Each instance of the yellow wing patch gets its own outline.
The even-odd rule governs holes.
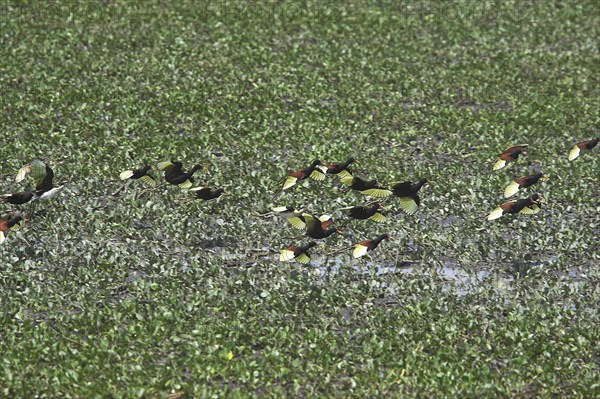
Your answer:
[[[574,145],[570,151],[568,155],[568,160],[571,161],[575,159],[580,155],[580,151],[581,151],[578,145]]]
[[[364,246],[360,244],[355,244],[355,247],[352,253],[352,255],[354,258],[358,258],[364,256],[368,251],[368,247]]]
[[[369,217],[369,219],[379,223],[382,223],[386,221],[386,217],[380,213],[378,212],[375,213],[375,214]]]
[[[131,178],[133,175],[134,174],[132,170],[127,170],[122,172],[121,172],[119,176],[121,180],[125,180]]]
[[[305,223],[300,217],[296,216],[289,218],[288,220],[292,226],[293,227],[297,229],[302,229],[306,228],[306,224]]]
[[[499,218],[503,215],[504,212],[502,208],[501,207],[497,207],[488,215],[487,220],[491,221]]]
[[[504,191],[504,197],[507,198],[515,194],[519,191],[520,187],[520,185],[515,181],[513,181],[507,185]]]
[[[528,207],[524,207],[519,213],[530,215],[537,214],[541,209],[542,208],[535,204],[532,205]]]
[[[186,180],[178,185],[179,187],[183,189],[187,189],[191,188],[193,184],[190,180]]]
[[[351,177],[352,179],[352,175],[346,170],[343,170],[338,173],[337,172],[337,176],[341,179],[348,177]]]
[[[360,191],[360,193],[373,197],[382,198],[384,198],[389,197],[392,193],[392,191],[384,189],[373,188],[368,190]]]
[[[295,258],[297,262],[302,264],[306,264],[310,262],[310,257],[305,253],[301,253]]]
[[[15,178],[15,182],[19,183],[20,182],[24,180],[26,176],[31,170],[30,166],[29,165],[25,165],[27,166],[24,166],[20,169],[19,170]]]
[[[339,180],[344,184],[351,186],[353,181],[353,177],[350,175],[343,177]]]
[[[289,261],[293,259],[294,259],[294,251],[288,250],[289,249],[284,249],[280,251],[279,261]]]
[[[158,169],[162,171],[163,170],[167,169],[168,167],[172,165],[173,164],[169,161],[162,161],[157,164]]]
[[[6,236],[4,232],[0,232],[0,245],[3,244],[6,239]]]
[[[493,171],[501,169],[506,166],[506,161],[501,159],[498,159],[494,165],[493,166]]]
[[[145,175],[140,178],[140,179],[145,183],[149,185],[154,186],[156,183],[156,181],[151,177],[147,175]]]
[[[285,190],[295,185],[297,181],[297,178],[292,176],[288,176],[286,179],[282,188],[282,190]]]
[[[418,206],[413,198],[407,197],[400,197],[399,202],[400,202],[400,206],[406,213],[410,215],[414,214],[417,210]]]
[[[318,170],[315,169],[310,175],[310,179],[311,178],[315,180],[320,181],[325,180],[326,176],[322,171]]]

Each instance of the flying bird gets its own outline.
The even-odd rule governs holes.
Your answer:
[[[194,165],[190,171],[184,173],[182,163],[178,161],[162,161],[157,164],[159,170],[164,171],[164,176],[166,181],[171,184],[176,185],[184,189],[188,189],[192,187],[194,180],[192,176],[196,171],[203,167],[200,165]]]
[[[519,178],[514,180],[505,187],[504,193],[504,197],[506,198],[510,197],[518,192],[522,188],[526,188],[531,186],[535,184],[539,181],[543,181],[549,179],[544,173],[540,172],[533,175],[527,176],[523,176]]]
[[[375,250],[382,240],[390,238],[388,234],[383,234],[372,240],[367,240],[356,243],[353,250],[352,255],[355,259],[363,256],[369,252]]]
[[[399,198],[400,206],[406,213],[410,215],[416,212],[420,203],[420,199],[418,193],[419,191],[425,184],[430,183],[428,179],[422,178],[414,185],[411,181],[394,184],[391,188],[394,195]]]
[[[280,251],[280,261],[288,261],[294,259],[299,263],[306,264],[310,262],[310,257],[308,253],[308,250],[318,245],[315,241],[313,241],[303,246],[297,247],[288,247]]]
[[[532,196],[527,198],[516,200],[512,200],[504,203],[491,211],[486,220],[494,220],[499,218],[505,214],[513,214],[517,213],[528,214],[537,214],[541,209],[541,203],[543,199],[540,194],[535,194]]]
[[[500,154],[498,155],[498,159],[494,165],[493,168],[494,171],[504,168],[508,163],[513,161],[517,159],[520,154],[527,154],[526,150],[528,145],[519,145],[513,146],[508,148]]]
[[[569,161],[573,161],[575,159],[579,156],[581,151],[586,150],[590,150],[594,148],[600,141],[600,137],[594,139],[582,141],[574,145],[571,149],[568,155],[568,159]]]

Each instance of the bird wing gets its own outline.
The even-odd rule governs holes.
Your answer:
[[[400,197],[399,200],[400,206],[407,214],[411,215],[415,213],[417,211],[418,207],[417,201],[414,198],[410,197]]]
[[[352,186],[354,178],[352,175],[347,176],[343,177],[340,180],[342,183],[348,186]]]
[[[491,211],[487,218],[488,221],[494,220],[499,218],[503,215],[504,211],[504,210],[501,206],[498,207]]]
[[[298,179],[297,177],[290,175],[288,175],[285,180],[283,185],[282,190],[285,190],[295,185]]]
[[[520,184],[516,181],[513,180],[512,182],[507,185],[504,191],[504,197],[506,198],[510,197],[518,192],[520,188]]]
[[[506,160],[499,158],[493,166],[493,171],[495,171],[501,169],[506,166]]]
[[[369,242],[368,241],[364,241],[362,242],[356,243],[354,249],[352,253],[353,258],[358,258],[363,256],[368,252],[369,248],[365,243]]]
[[[571,149],[568,155],[568,160],[571,161],[575,159],[579,156],[581,150],[580,149],[578,145],[576,143]]]
[[[287,249],[282,249],[280,252],[279,260],[282,261],[288,261],[294,259],[294,249],[296,248],[285,248]]]
[[[156,185],[156,183],[155,179],[151,176],[147,174],[140,178],[143,182],[149,185],[154,186]]]
[[[307,253],[303,252],[299,254],[295,257],[295,258],[297,262],[303,264],[307,264],[310,262],[310,258]]]
[[[325,179],[326,177],[322,170],[315,169],[310,175],[310,178],[315,179],[313,180],[321,181]]]
[[[372,188],[365,190],[359,192],[363,194],[374,197],[380,198],[384,198],[388,197],[392,195],[392,191],[386,189],[376,188]]]
[[[132,177],[134,173],[133,170],[127,170],[120,173],[119,176],[121,180],[126,180]]]
[[[369,219],[379,223],[382,223],[386,221],[386,216],[379,212],[376,212],[376,213],[369,217]]]

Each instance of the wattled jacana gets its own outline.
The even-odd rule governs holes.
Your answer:
[[[215,190],[211,190],[208,186],[204,186],[200,187],[196,187],[189,190],[194,193],[196,198],[206,201],[218,198],[223,194],[224,190],[223,188],[219,188]]]
[[[289,247],[281,250],[280,253],[280,258],[279,256],[280,261],[288,261],[294,258],[298,263],[305,264],[310,263],[310,257],[308,253],[309,249],[317,246],[317,242],[313,241],[301,247]]]
[[[5,241],[10,229],[18,223],[23,220],[23,217],[18,215],[5,215],[0,218],[0,245]]]
[[[321,168],[326,174],[335,174],[341,178],[353,175],[352,172],[349,168],[350,163],[359,163],[354,157],[350,157],[343,163],[334,163],[326,165]]]
[[[352,255],[355,259],[363,256],[368,252],[373,250],[380,244],[383,239],[389,239],[389,234],[383,234],[372,240],[367,240],[356,243],[353,250]]]
[[[393,192],[384,188],[375,180],[367,181],[358,177],[354,177],[350,175],[340,179],[340,181],[348,186],[353,190],[358,191],[362,194],[374,197],[383,198],[390,196]]]
[[[151,168],[151,165],[146,165],[142,168],[136,169],[131,169],[121,172],[119,176],[121,180],[133,179],[134,180],[141,179],[145,183],[154,186],[156,183],[155,179],[148,173]]]
[[[309,167],[298,170],[294,172],[288,172],[288,174],[281,190],[285,190],[295,185],[299,181],[304,180],[310,177],[311,178],[318,181],[321,181],[325,179],[325,174],[319,169],[316,167],[324,163],[316,158]]]
[[[528,214],[534,214],[538,213],[541,209],[541,203],[543,199],[540,194],[535,194],[528,198],[521,199],[517,200],[512,200],[504,203],[495,209],[488,215],[487,220],[494,220],[500,217],[505,214],[513,214],[517,213]]]
[[[571,161],[575,159],[579,156],[581,151],[586,150],[590,150],[594,148],[600,141],[600,137],[590,140],[588,140],[582,141],[574,145],[570,151],[568,155],[568,160]]]
[[[159,170],[164,171],[164,176],[166,181],[171,184],[176,185],[184,189],[189,189],[193,184],[194,178],[193,180],[192,175],[203,166],[199,165],[195,165],[189,172],[183,172],[182,167],[182,163],[178,161],[162,161],[157,164]]]
[[[527,154],[526,149],[528,145],[519,145],[513,146],[508,148],[500,154],[498,155],[498,159],[493,167],[493,171],[501,169],[507,165],[507,163],[511,162],[517,159],[520,154]]]
[[[524,176],[514,180],[505,187],[504,193],[504,197],[507,198],[515,194],[522,188],[526,188],[531,186],[535,184],[539,181],[543,181],[549,178],[541,172],[528,176]]]
[[[30,201],[34,198],[34,192],[25,191],[11,194],[5,194],[0,197],[0,202],[6,202],[15,205],[21,205],[26,203]]]
[[[416,212],[420,203],[420,199],[418,195],[418,192],[424,184],[429,183],[428,179],[423,178],[419,180],[416,184],[412,184],[410,181],[406,182],[398,183],[392,186],[392,191],[394,195],[399,198],[400,206],[406,213],[410,215]]]
[[[306,221],[307,230],[306,231],[308,236],[315,239],[321,239],[326,238],[339,231],[334,227],[328,228],[334,223],[330,220],[322,221],[320,219],[312,217],[308,218],[305,217]]]
[[[357,206],[349,208],[348,216],[352,219],[359,219],[363,220],[366,219],[370,219],[376,222],[381,223],[386,221],[386,217],[383,211],[384,207],[381,203],[375,203],[371,206]]]

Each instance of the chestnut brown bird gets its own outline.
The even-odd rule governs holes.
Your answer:
[[[395,184],[391,187],[393,195],[399,198],[400,206],[406,213],[410,215],[416,212],[420,203],[420,199],[418,195],[418,192],[425,184],[430,183],[428,179],[422,178],[415,185],[410,181]]]
[[[586,150],[590,150],[594,148],[600,141],[600,137],[590,140],[588,140],[582,141],[574,145],[570,151],[568,155],[568,160],[571,161],[575,159],[579,156],[581,151]]]
[[[321,181],[325,179],[325,175],[322,170],[316,168],[320,165],[323,165],[323,162],[315,158],[309,167],[298,170],[294,172],[289,171],[281,190],[285,190],[295,185],[299,181],[304,180],[310,177],[311,178],[318,181]]]
[[[140,179],[145,183],[154,186],[156,183],[155,179],[148,173],[152,167],[146,164],[144,167],[137,169],[131,169],[121,172],[119,176],[121,180],[133,179],[134,180]]]
[[[5,241],[10,229],[18,223],[22,221],[24,217],[17,215],[5,215],[0,218],[0,246]]]
[[[519,145],[513,146],[508,148],[500,154],[498,155],[498,159],[493,167],[493,171],[501,169],[506,166],[510,162],[516,160],[520,154],[527,154],[526,149],[528,145]]]
[[[182,167],[182,163],[178,161],[162,161],[157,164],[159,170],[164,171],[164,176],[166,181],[171,184],[176,185],[184,189],[189,189],[193,184],[194,180],[192,176],[196,171],[203,167],[200,165],[196,165],[188,172],[183,172]]]
[[[388,234],[383,234],[372,240],[367,240],[356,243],[353,250],[352,255],[355,259],[363,256],[368,252],[372,251],[380,244],[382,240],[390,238]]]
[[[301,216],[302,216],[305,222],[306,228],[306,232],[309,237],[316,239],[321,239],[326,238],[339,231],[338,229],[333,227],[329,228],[333,223],[331,219],[327,216],[318,218],[314,216],[304,212]]]
[[[24,191],[20,192],[11,194],[5,194],[0,197],[0,202],[6,202],[15,205],[21,205],[26,203],[30,201],[34,198],[34,192],[30,191]]]
[[[532,196],[527,198],[516,200],[512,200],[504,203],[496,208],[488,214],[487,220],[494,220],[501,217],[502,215],[507,214],[521,213],[524,214],[534,214],[538,213],[541,209],[541,203],[543,199],[540,194],[535,194]]]
[[[335,174],[341,178],[346,177],[352,175],[352,171],[349,169],[349,165],[353,163],[359,163],[354,157],[350,157],[343,163],[335,163],[329,164],[321,168],[326,174]]]
[[[201,187],[196,187],[189,190],[194,193],[196,198],[201,199],[206,201],[218,198],[223,194],[224,190],[223,188],[219,188],[215,190],[211,190],[208,186],[203,186]]]
[[[383,205],[379,203],[375,203],[371,206],[357,206],[343,209],[349,209],[348,216],[351,218],[348,222],[353,219],[359,219],[363,220],[366,219],[370,219],[376,222],[381,223],[386,222],[386,217],[383,211],[385,209]]]
[[[353,176],[349,175],[340,179],[340,181],[348,186],[353,190],[358,191],[362,194],[374,197],[383,198],[390,196],[393,192],[384,188],[379,184],[377,180],[373,180],[367,181],[358,177]]]
[[[288,247],[280,251],[280,261],[288,261],[294,259],[299,263],[306,264],[310,262],[310,257],[308,253],[309,249],[317,246],[317,242],[313,241],[303,246],[297,247]]]
[[[531,186],[535,184],[539,181],[543,181],[549,179],[544,173],[540,172],[533,175],[527,176],[523,176],[519,178],[514,180],[505,187],[504,193],[504,197],[507,198],[515,194],[522,188],[526,188]]]

